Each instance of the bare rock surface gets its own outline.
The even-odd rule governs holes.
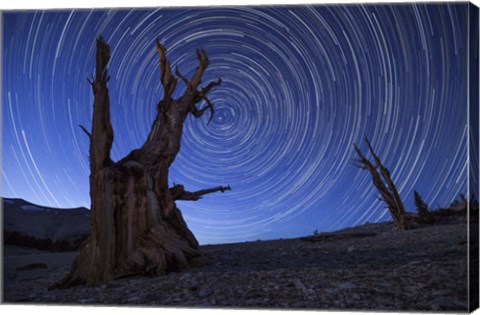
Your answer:
[[[393,230],[393,223],[369,224],[332,233],[324,233],[300,239],[288,239],[202,246],[203,250],[213,262],[208,266],[176,272],[153,278],[143,277],[119,279],[94,288],[80,287],[48,291],[48,287],[60,279],[67,271],[76,253],[43,253],[36,251],[29,255],[20,250],[6,249],[4,259],[4,303],[53,304],[146,305],[212,307],[333,309],[466,311],[468,306],[467,275],[467,221],[463,218],[444,223],[427,226],[417,226],[411,230],[398,232]],[[17,271],[16,267],[42,262],[49,268]]]

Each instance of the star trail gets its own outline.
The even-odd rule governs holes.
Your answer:
[[[93,95],[86,78],[94,74],[95,38],[101,34],[111,46],[109,87],[114,138],[112,157],[115,161],[143,144],[155,116],[155,107],[163,93],[159,78],[159,62],[154,43],[157,36],[168,50],[168,59],[186,76],[191,76],[197,65],[194,49],[203,47],[209,56],[210,66],[204,74],[203,83],[222,78],[223,83],[208,94],[215,106],[215,117],[207,126],[208,115],[199,119],[189,117],[185,125],[181,151],[171,169],[170,180],[192,191],[220,185],[231,185],[233,191],[206,196],[198,202],[177,202],[189,226],[202,244],[298,236],[365,223],[391,219],[378,197],[368,174],[350,164],[355,155],[352,144],[357,142],[364,151],[363,137],[367,135],[384,163],[389,169],[408,210],[414,212],[413,189],[417,190],[431,207],[446,206],[467,189],[467,75],[468,3],[447,4],[402,4],[303,6],[133,9],[5,12],[3,19],[3,143],[2,196],[22,198],[35,203],[55,207],[89,207],[88,139],[78,126],[91,127]],[[175,96],[181,95],[186,88],[179,82]]]

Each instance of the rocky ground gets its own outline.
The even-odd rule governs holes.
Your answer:
[[[467,222],[463,216],[454,220],[429,226],[418,226],[414,229],[395,233],[392,223],[370,224],[331,233],[325,233],[301,239],[291,239],[204,246],[203,249],[213,261],[209,266],[172,273],[161,277],[149,278],[141,277],[120,279],[95,288],[76,287],[69,289],[47,291],[48,287],[60,278],[67,270],[76,253],[48,253],[9,247],[4,251],[4,303],[39,304],[166,305],[208,307],[318,309],[467,311]],[[16,270],[32,263],[38,264],[36,270]]]

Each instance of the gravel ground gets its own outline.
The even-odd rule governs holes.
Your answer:
[[[399,310],[468,311],[467,270],[467,223],[463,217],[451,222],[426,226],[420,226],[408,231],[394,232],[392,223],[369,224],[332,233],[325,233],[301,239],[292,239],[203,246],[203,251],[212,259],[212,264],[201,268],[191,269],[154,278],[140,277],[120,279],[95,288],[76,287],[68,289],[47,291],[47,287],[62,277],[69,267],[76,253],[52,253],[6,248],[4,255],[4,303],[19,304],[169,305],[202,307],[241,308],[369,310]],[[15,269],[33,263],[43,263],[49,268],[20,271]]]

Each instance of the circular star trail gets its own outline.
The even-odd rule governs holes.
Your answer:
[[[447,204],[467,190],[467,4],[446,4],[231,7],[200,9],[155,9],[9,12],[4,15],[3,146],[3,196],[23,198],[38,204],[60,207],[89,206],[88,139],[77,125],[91,126],[93,95],[86,78],[94,73],[95,39],[101,34],[110,45],[112,57],[109,66],[112,121],[115,134],[112,157],[116,161],[143,143],[155,116],[155,105],[163,96],[154,41],[157,36],[168,50],[168,59],[189,77],[197,65],[195,49],[204,48],[211,60],[202,82],[223,78],[223,83],[208,94],[216,109],[214,118],[207,126],[208,114],[198,119],[189,116],[185,125],[181,151],[171,169],[170,181],[183,184],[191,191],[219,185],[231,185],[233,190],[222,194],[209,195],[197,202],[178,202],[186,220],[202,244],[307,235],[315,229],[326,231],[362,223],[390,219],[367,174],[352,166],[354,142],[365,151],[363,136],[368,136],[384,164],[389,168],[408,209],[413,212],[413,189],[418,190],[426,202],[434,207]],[[186,88],[179,82],[175,96],[181,95]]]

